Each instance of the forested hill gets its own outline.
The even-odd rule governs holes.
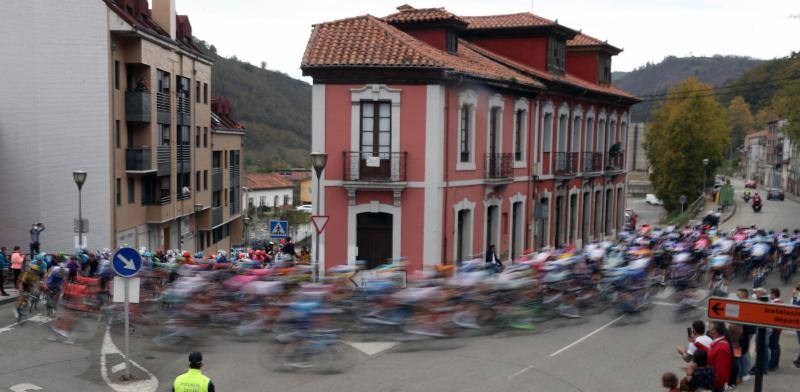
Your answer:
[[[271,170],[283,167],[308,167],[311,136],[311,87],[308,83],[293,78],[285,74],[260,67],[239,60],[235,57],[227,58],[217,55],[216,48],[201,41],[201,48],[205,46],[205,53],[215,61],[212,70],[212,94],[227,97],[231,102],[233,109],[232,117],[245,125],[248,131],[245,138],[245,164],[249,171],[263,170]]]
[[[630,72],[615,72],[613,76],[614,84],[625,90],[641,96],[666,93],[670,87],[691,76],[695,76],[702,82],[717,86],[721,86],[737,79],[749,70],[763,62],[764,61],[747,57],[731,56],[696,57],[680,57],[669,56],[659,63],[655,64],[649,63]],[[633,122],[641,122],[649,120],[652,102],[643,102],[634,106],[631,112]]]

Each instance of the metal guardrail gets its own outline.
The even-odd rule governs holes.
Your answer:
[[[505,179],[513,177],[513,154],[509,153],[488,153],[485,157],[485,173],[484,177],[487,179]]]
[[[158,146],[156,151],[157,159],[157,174],[160,176],[170,175],[172,162],[171,161],[171,146],[168,145],[164,146]]]
[[[557,176],[568,176],[577,174],[578,164],[578,153],[556,152],[554,155],[555,163],[555,167],[554,174]]]
[[[131,171],[147,171],[152,170],[152,151],[150,147],[131,147],[126,149],[126,170]]]
[[[156,107],[157,111],[166,112],[170,112],[171,109],[170,98],[169,94],[157,92],[156,95]]]
[[[598,172],[602,171],[602,154],[595,152],[583,152],[582,172],[587,173]]]
[[[621,150],[615,155],[608,153],[606,155],[606,170],[613,171],[618,171],[623,169],[624,161],[624,157],[625,151]]]

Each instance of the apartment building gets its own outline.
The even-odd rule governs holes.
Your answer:
[[[73,222],[77,214],[77,189],[71,177],[72,170],[81,169],[88,173],[83,190],[83,216],[88,220],[87,247],[92,248],[114,248],[120,246],[213,251],[241,240],[240,203],[240,154],[244,129],[227,130],[213,119],[221,117],[212,112],[211,85],[211,62],[194,43],[188,15],[176,15],[175,0],[152,0],[152,9],[146,0],[68,0],[55,2],[11,0],[0,17],[5,35],[21,39],[4,41],[0,65],[4,70],[0,83],[8,88],[0,90],[0,158],[3,183],[16,185],[0,189],[0,212],[0,238],[15,243],[25,243],[29,224],[39,221],[47,225],[42,240],[43,251],[69,250],[75,247]]]
[[[405,5],[388,17],[359,16],[314,25],[300,68],[312,79],[312,150],[329,154],[322,180],[320,211],[329,217],[328,230],[321,235],[320,261],[323,267],[364,259],[370,267],[404,257],[412,269],[438,264],[456,263],[483,255],[492,245],[503,261],[518,257],[528,249],[583,243],[615,234],[622,225],[626,169],[625,154],[630,107],[639,99],[611,85],[611,58],[622,50],[603,41],[531,13],[464,17],[440,8],[418,9]]]

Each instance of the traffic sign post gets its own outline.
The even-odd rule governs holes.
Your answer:
[[[134,276],[141,270],[142,264],[142,259],[140,254],[134,248],[121,248],[113,255],[112,262],[112,268],[117,275],[122,278],[124,289],[124,312],[125,340],[124,344],[125,348],[125,374],[122,380],[130,380],[130,333],[129,314],[130,292],[130,279]],[[138,281],[136,286],[138,290]],[[138,303],[138,294],[136,297]]]
[[[727,321],[742,324],[746,324],[759,327],[756,336],[756,373],[754,391],[761,392],[763,385],[763,375],[766,359],[765,347],[766,343],[766,328],[774,328],[800,330],[800,307],[792,305],[768,303],[766,297],[760,302],[714,297],[708,299],[708,316],[709,320]]]
[[[686,204],[687,200],[686,196],[684,195],[680,195],[679,198],[679,202],[681,205],[681,213],[685,212],[684,211],[684,205]]]
[[[316,230],[317,234],[321,234],[324,230],[328,222],[330,216],[316,215],[315,216],[311,216],[311,220]]]
[[[275,239],[288,238],[289,236],[288,225],[288,221],[284,220],[270,220],[269,225],[269,232],[270,238],[277,238]]]

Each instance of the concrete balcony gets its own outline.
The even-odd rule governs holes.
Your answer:
[[[212,207],[211,210],[211,226],[214,227],[218,226],[218,225],[222,224],[223,220],[223,208],[221,207]]]
[[[152,149],[149,147],[131,147],[126,149],[125,162],[126,173],[139,174],[154,172],[152,158]]]
[[[125,94],[125,120],[129,122],[135,122],[150,123],[152,119],[151,106],[151,95],[149,92],[133,91],[127,91]]]

